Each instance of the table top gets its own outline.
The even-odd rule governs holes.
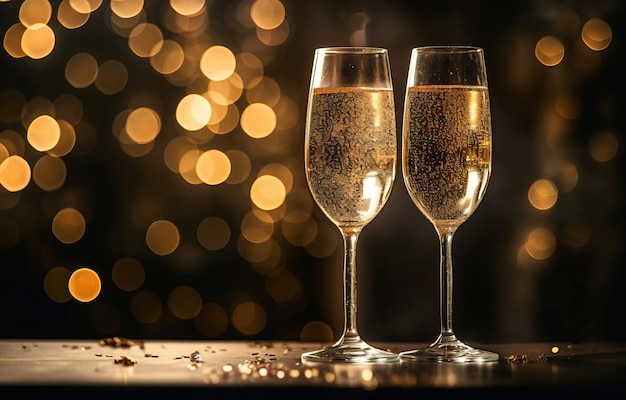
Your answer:
[[[498,389],[502,390],[569,388],[596,390],[605,387],[626,387],[626,343],[537,343],[474,345],[499,353],[500,361],[488,363],[448,363],[403,361],[381,364],[310,363],[301,361],[300,353],[320,348],[324,343],[284,341],[180,341],[140,340],[114,337],[90,340],[64,340],[16,339],[0,340],[0,391],[21,391],[23,395],[80,388],[99,393],[125,390],[161,393],[170,390],[194,392],[264,390],[284,391],[308,389],[323,391],[341,390],[350,393],[368,394],[409,393],[415,390]],[[425,343],[372,343],[395,352],[426,346]]]

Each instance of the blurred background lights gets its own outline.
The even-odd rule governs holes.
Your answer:
[[[130,112],[126,121],[126,132],[133,141],[138,144],[145,144],[154,141],[161,129],[161,120],[158,114],[153,110],[147,107],[140,107]]]
[[[128,72],[126,67],[120,62],[116,60],[107,60],[98,66],[96,73],[96,78],[93,82],[97,89],[104,94],[111,95],[121,92],[126,87],[128,80]],[[91,81],[88,77],[85,81]]]
[[[52,6],[48,0],[24,0],[19,11],[19,19],[22,24],[27,27],[30,27],[37,24],[46,24],[49,22],[52,15]]]
[[[179,14],[185,16],[191,16],[196,14],[203,10],[205,5],[205,0],[169,0],[170,6]]]
[[[100,294],[101,286],[101,280],[97,273],[92,269],[84,267],[85,268],[80,268],[74,271],[69,278],[68,287],[70,294],[77,300],[81,302],[91,302]]]
[[[176,118],[181,127],[190,131],[196,131],[206,126],[211,117],[212,108],[208,100],[199,94],[188,94],[178,104],[176,111]]]
[[[597,51],[603,50],[607,48],[611,42],[612,38],[612,29],[605,21],[599,18],[592,18],[584,24],[581,35],[583,42],[591,49]]]
[[[47,25],[41,23],[37,23],[28,27],[22,34],[21,43],[21,47],[26,55],[34,59],[40,59],[49,55],[52,51],[55,45],[55,35],[52,29]]]
[[[134,293],[130,302],[130,308],[132,314],[136,320],[144,324],[149,324],[156,323],[161,318],[163,310],[163,305],[158,295],[151,291],[145,290]]]
[[[262,210],[273,210],[280,206],[284,202],[286,194],[285,186],[281,180],[274,176],[270,175],[262,175],[256,179],[252,185],[250,192],[250,197],[253,203]]]
[[[209,150],[199,155],[196,165],[196,174],[203,182],[209,185],[216,185],[224,182],[229,176],[231,169],[231,162],[226,154],[218,150]]]
[[[0,184],[6,189],[12,192],[16,192],[25,188],[31,180],[31,171],[30,167],[25,159],[18,155],[11,155],[3,160],[0,164]]]
[[[163,256],[170,254],[176,250],[180,242],[180,236],[178,228],[172,222],[165,220],[159,220],[152,223],[148,228],[146,234],[146,242],[148,246],[155,254]]]
[[[200,68],[203,74],[209,79],[219,81],[229,78],[235,70],[236,64],[236,60],[234,54],[229,48],[222,46],[211,46],[203,53],[200,62]]]
[[[137,290],[143,285],[145,278],[145,271],[141,262],[135,258],[131,257],[123,257],[116,261],[112,268],[112,279],[116,286],[125,291],[130,292]]]
[[[68,287],[69,280],[72,273],[68,268],[58,266],[50,269],[46,274],[44,278],[43,285],[44,291],[50,299],[57,303],[64,303],[69,301],[73,298]]]
[[[45,151],[50,150],[57,145],[61,134],[60,127],[57,121],[49,115],[43,115],[34,119],[28,128],[27,135],[28,142],[38,151]]]
[[[535,47],[535,55],[538,61],[547,66],[556,66],[563,60],[565,52],[563,42],[558,38],[554,36],[545,36],[538,41]]]
[[[404,2],[305,2],[290,0],[170,0],[161,2],[140,0],[0,0],[0,26],[2,33],[0,88],[0,262],[6,266],[0,297],[0,326],[19,328],[20,320],[1,308],[17,297],[28,315],[50,311],[51,307],[18,297],[55,302],[55,321],[66,317],[73,298],[89,302],[98,298],[100,289],[69,291],[80,276],[109,279],[114,288],[88,306],[91,318],[85,324],[90,333],[223,338],[265,336],[331,341],[340,321],[326,303],[333,301],[326,283],[334,280],[343,244],[338,231],[316,207],[304,178],[302,140],[312,49],[339,43],[390,47],[394,72],[405,70],[411,36],[424,44],[442,40],[440,31],[424,29],[432,18],[452,29],[442,29],[449,41],[466,38],[474,10],[458,4],[425,7]],[[623,4],[614,0],[596,4],[577,0],[566,4],[551,2],[512,7],[504,1],[486,11],[499,22],[471,32],[487,48],[495,134],[500,138],[493,182],[480,212],[491,216],[489,228],[502,232],[485,250],[493,254],[475,273],[494,273],[494,294],[471,299],[480,311],[488,300],[500,308],[488,317],[503,330],[485,333],[507,341],[506,327],[513,325],[508,310],[535,304],[572,304],[567,293],[594,293],[620,284],[613,262],[622,266],[620,213],[623,128],[619,112],[623,107],[618,58],[621,43],[611,28],[623,18]],[[370,312],[362,325],[371,338],[381,334],[380,326],[413,341],[428,324],[416,323],[409,338],[406,325],[378,323],[408,301],[396,284],[425,282],[422,269],[403,267],[409,263],[436,264],[436,252],[403,253],[403,244],[421,241],[432,229],[416,214],[404,212],[406,192],[398,180],[389,202],[363,238],[364,300]],[[559,334],[575,324],[565,322],[570,311],[551,309],[548,323],[539,312],[514,334],[547,332]],[[590,296],[584,310],[609,309],[600,296]],[[394,287],[388,303],[375,301],[385,288]],[[594,315],[589,324],[616,325]],[[387,256],[388,243],[399,244],[393,258]],[[481,223],[467,227],[491,235]],[[576,286],[570,291],[557,290],[565,282]],[[68,330],[83,322],[64,320]],[[518,208],[503,212],[502,205],[518,204]],[[96,267],[78,273],[82,263]],[[462,6],[465,13],[445,14]],[[457,244],[462,246],[476,246],[471,240]]]
[[[258,27],[267,30],[271,30],[277,28],[283,21],[285,17],[285,9],[283,4],[278,0],[254,0],[250,9],[250,17]]]
[[[52,222],[52,232],[59,241],[66,244],[74,243],[80,240],[83,236],[86,230],[86,222],[84,217],[81,212],[71,207],[67,207],[57,212]]]
[[[204,336],[212,338],[214,337],[218,337],[225,332],[228,326],[228,314],[222,306],[216,303],[204,303],[202,306],[200,311],[194,319],[194,325]]]
[[[607,162],[612,160],[618,153],[619,145],[617,138],[612,132],[603,130],[594,133],[591,137],[588,146],[588,151],[592,158],[599,162]]]
[[[306,324],[301,331],[300,336],[300,340],[305,341],[316,341],[331,342],[334,338],[334,334],[332,328],[325,323],[320,321],[311,321]]]
[[[70,84],[76,88],[84,88],[90,86],[96,79],[98,72],[98,64],[95,58],[91,55],[87,53],[77,53],[68,60],[65,70],[65,77]]]
[[[110,8],[113,13],[121,18],[127,19],[132,18],[139,14],[142,10],[144,5],[144,0],[110,0]]]
[[[539,210],[546,210],[552,208],[555,204],[558,198],[558,190],[555,184],[551,180],[545,179],[539,179],[532,184],[528,191],[528,199],[532,205],[534,207]]]
[[[200,313],[202,306],[202,301],[201,296],[195,288],[185,285],[181,285],[174,288],[170,293],[168,299],[168,306],[173,315],[178,318],[186,320],[194,318]]]
[[[233,311],[231,320],[234,327],[242,334],[246,336],[254,336],[263,330],[267,322],[267,315],[264,309],[257,303],[250,301],[245,301],[238,304]]]
[[[142,23],[135,26],[131,31],[128,39],[129,47],[138,57],[145,58],[151,57],[157,54],[161,50],[163,43],[163,35],[161,29],[156,25],[149,23]]]
[[[43,155],[36,163],[33,169],[33,180],[43,191],[53,191],[62,187],[65,181],[67,174],[67,169],[65,163],[61,158]]]
[[[90,13],[96,9],[99,5],[92,9],[91,7],[84,7],[89,5],[89,2],[85,0],[62,0],[58,7],[57,15],[57,19],[62,26],[67,29],[76,29],[82,27],[89,19]]]
[[[248,135],[254,138],[262,138],[267,136],[273,132],[276,126],[276,116],[273,110],[268,105],[261,103],[253,103],[246,107],[241,116],[241,127]]]
[[[548,229],[543,227],[535,228],[529,233],[525,247],[526,250],[531,257],[538,260],[542,260],[546,259],[552,255],[556,246],[556,238],[553,232]]]
[[[230,242],[231,230],[227,222],[223,219],[219,217],[207,217],[200,222],[197,228],[197,238],[200,244],[207,250],[216,251],[222,249]]]

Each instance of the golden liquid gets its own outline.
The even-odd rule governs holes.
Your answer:
[[[491,120],[487,87],[467,86],[420,86],[409,88],[406,98],[403,132],[403,175],[407,189],[413,201],[423,214],[436,225],[448,224],[454,226],[460,224],[472,214],[480,202],[486,190],[491,168]]]
[[[361,228],[373,219],[379,212],[388,198],[395,175],[396,155],[397,154],[395,109],[392,89],[334,88],[332,89],[315,89],[310,100],[306,130],[305,159],[307,180],[314,199],[327,216],[337,225],[342,228]]]

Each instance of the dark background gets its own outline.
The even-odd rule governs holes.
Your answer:
[[[493,135],[493,174],[485,197],[475,214],[459,229],[455,239],[455,331],[462,339],[486,342],[625,340],[626,336],[626,311],[624,259],[624,64],[623,60],[625,7],[623,1],[450,1],[446,2],[400,1],[306,1],[284,0],[290,31],[289,40],[275,49],[275,58],[264,71],[281,85],[281,90],[299,104],[299,121],[289,134],[289,156],[281,155],[296,179],[295,185],[305,186],[302,161],[304,116],[313,52],[317,47],[363,44],[389,48],[400,132],[404,88],[410,52],[416,46],[440,44],[468,44],[485,48],[492,109]],[[65,61],[79,50],[124,61],[132,78],[124,93],[152,88],[162,96],[167,109],[168,99],[180,97],[183,89],[169,87],[158,74],[147,72],[146,63],[130,55],[125,41],[104,26],[106,0],[86,26],[71,32],[61,30],[55,50],[44,62],[12,58],[4,51],[0,52],[0,91],[16,87],[28,98],[39,95],[53,98],[64,92],[80,93],[85,106],[85,118],[98,128],[100,141],[90,157],[67,156],[68,184],[80,186],[91,195],[96,216],[87,237],[53,261],[42,254],[59,247],[45,222],[34,222],[38,232],[0,253],[0,337],[96,337],[110,335],[133,337],[204,338],[191,323],[166,316],[158,325],[147,327],[128,316],[128,295],[105,290],[94,302],[54,304],[41,290],[46,269],[60,263],[77,267],[85,263],[104,272],[123,254],[113,237],[126,228],[116,209],[137,178],[156,186],[174,209],[181,207],[173,193],[182,191],[195,199],[185,218],[191,219],[204,198],[211,196],[210,206],[238,226],[238,219],[249,204],[238,204],[232,187],[213,192],[206,188],[186,188],[165,173],[146,169],[143,160],[124,157],[110,132],[112,118],[121,110],[120,97],[105,99],[94,90],[76,91],[62,78]],[[409,200],[399,170],[390,200],[377,218],[363,231],[359,243],[359,323],[361,335],[370,340],[401,341],[431,341],[438,334],[438,245],[436,232]],[[219,253],[197,260],[191,272],[179,272],[167,266],[170,261],[139,248],[135,254],[149,270],[145,285],[165,299],[174,284],[193,284],[202,295],[229,308],[237,294],[244,291],[263,306],[268,315],[268,323],[255,339],[295,339],[304,323],[316,320],[327,322],[338,336],[341,329],[341,245],[329,258],[315,259],[296,246],[286,248],[287,264],[303,285],[302,301],[294,310],[275,305],[263,292],[264,280],[241,259],[233,242]],[[570,192],[561,192],[556,206],[546,211],[535,210],[527,200],[528,187],[539,178],[553,178],[551,166],[557,156],[544,139],[550,127],[545,117],[562,91],[578,99],[582,110],[578,118],[568,122],[557,152],[576,165],[579,175],[577,186]],[[604,19],[614,31],[610,46],[599,53],[600,63],[592,72],[580,72],[586,60],[575,56],[583,23],[592,17]],[[518,263],[518,253],[530,229],[542,225],[554,231],[558,241],[552,257],[527,266]],[[612,132],[619,140],[618,156],[605,164],[593,160],[586,149],[593,134],[603,129]],[[542,66],[534,56],[534,45],[545,35],[558,36],[565,45],[565,59],[555,67]],[[208,1],[213,30],[236,49],[236,35],[220,20],[229,16],[227,1]],[[105,332],[92,327],[91,319],[103,303],[119,312],[122,321],[117,329]],[[580,221],[592,231],[589,242],[581,248],[568,247],[562,237],[570,223]],[[0,210],[0,215],[12,217],[28,208],[37,219],[40,193],[32,182],[23,194],[19,209]],[[18,1],[0,3],[0,31],[17,22]],[[366,43],[350,43],[350,35],[366,20]],[[152,21],[158,21],[161,2],[145,2]],[[238,339],[245,336],[230,327],[217,339]],[[323,215],[316,210],[316,220],[325,222]],[[260,157],[258,166],[273,160]]]

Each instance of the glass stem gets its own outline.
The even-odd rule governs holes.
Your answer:
[[[342,340],[350,342],[356,342],[361,340],[357,329],[357,288],[356,255],[356,248],[359,235],[359,232],[352,232],[348,233],[344,233],[344,295],[345,309],[344,330]]]
[[[440,261],[440,317],[441,329],[440,342],[446,342],[457,341],[453,330],[453,318],[452,314],[453,306],[453,276],[452,253],[452,245],[455,228],[447,228],[439,231],[441,248]]]

